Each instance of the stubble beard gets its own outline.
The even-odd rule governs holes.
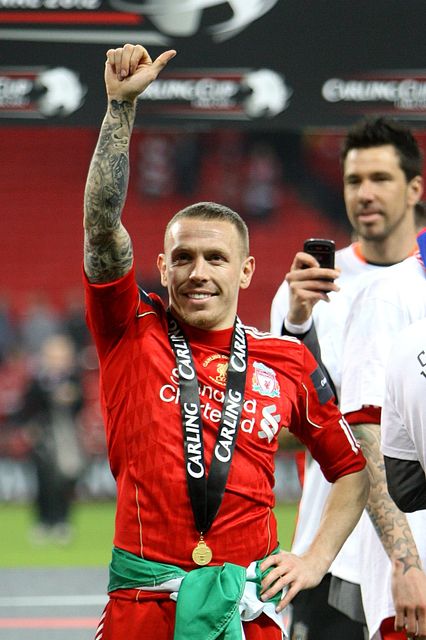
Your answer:
[[[383,223],[378,230],[375,225],[365,225],[361,223],[357,229],[355,226],[355,231],[363,241],[373,243],[382,242],[388,239],[394,232],[399,227],[403,224],[407,217],[408,213],[405,211],[391,224],[387,218],[386,214],[382,214],[382,219]]]
[[[177,311],[172,309],[175,316],[180,320],[186,324],[195,328],[207,330],[214,330],[214,325],[215,319],[210,316],[212,315],[207,316],[204,312],[188,312],[181,310]]]

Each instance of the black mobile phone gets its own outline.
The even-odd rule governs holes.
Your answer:
[[[316,238],[311,238],[304,241],[303,251],[311,255],[316,258],[322,268],[334,268],[335,244],[333,240]]]

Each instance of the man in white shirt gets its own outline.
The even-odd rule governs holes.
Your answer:
[[[410,325],[399,333],[392,346],[386,370],[386,383],[381,422],[381,448],[384,455],[386,473],[389,492],[399,508],[406,513],[426,509],[426,318]]]
[[[388,270],[360,291],[354,301],[346,323],[340,407],[361,443],[368,462],[371,484],[370,496],[366,509],[373,522],[375,531],[366,526],[365,518],[359,524],[365,552],[360,555],[361,590],[364,609],[371,637],[380,638],[389,618],[395,617],[395,627],[417,637],[426,637],[426,539],[424,533],[426,526],[426,511],[421,511],[405,516],[390,499],[385,473],[383,456],[380,450],[381,432],[381,408],[384,404],[385,390],[385,364],[392,355],[392,342],[401,330],[415,321],[426,317],[426,273],[424,262],[426,255],[419,254]],[[425,230],[418,238],[424,238]]]
[[[344,143],[342,155],[345,203],[349,219],[358,238],[357,242],[336,253],[336,265],[342,272],[334,283],[323,279],[337,278],[338,271],[320,269],[313,258],[303,253],[296,254],[291,270],[275,296],[271,311],[271,328],[274,333],[289,332],[300,335],[307,331],[306,338],[308,343],[312,317],[321,349],[322,360],[340,397],[341,365],[345,323],[354,298],[362,282],[410,255],[415,244],[416,229],[414,211],[422,193],[422,160],[418,146],[410,131],[393,122],[382,118],[372,121],[362,122],[350,130]],[[357,586],[360,582],[359,561],[361,552],[359,533],[356,529],[345,544],[332,566],[332,602],[348,615],[340,616],[334,607],[328,607],[330,575],[315,589],[300,595],[294,604],[294,621],[292,629],[292,640],[327,640],[344,637],[348,640],[363,638],[362,625],[350,621],[363,619],[362,607],[355,606]],[[303,553],[319,524],[324,503],[329,487],[316,464],[311,462],[307,469],[293,550]],[[312,612],[312,605],[321,607],[323,613],[319,623],[317,614]],[[367,518],[367,526],[372,527]]]

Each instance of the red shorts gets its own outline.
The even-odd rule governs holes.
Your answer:
[[[170,599],[169,594],[144,593],[141,598],[138,590],[121,590],[112,594],[102,616],[94,640],[173,640],[176,603]],[[282,632],[273,621],[265,615],[262,615],[254,621],[243,624],[246,640],[282,640]]]
[[[395,621],[395,617],[386,618],[382,623],[380,627],[380,632],[383,640],[407,640],[407,635],[405,631],[395,631],[394,627]]]

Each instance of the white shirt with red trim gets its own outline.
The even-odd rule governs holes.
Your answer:
[[[341,291],[329,293],[330,302],[320,301],[314,307],[313,316],[320,346],[322,360],[328,371],[339,395],[341,380],[341,365],[343,345],[344,326],[353,300],[359,290],[360,282],[364,282],[363,278],[373,278],[387,268],[367,263],[361,256],[358,243],[354,243],[336,252],[335,265],[341,269],[341,275],[336,281]],[[295,535],[292,548],[293,552],[299,554],[305,552],[311,543],[318,529],[323,509],[331,487],[324,477],[318,464],[310,459],[306,470]],[[355,583],[359,582],[359,546],[358,525],[347,540],[330,568],[330,572],[341,578]],[[284,281],[275,295],[271,310],[271,331],[280,335],[283,322],[288,310],[289,304],[288,284]]]
[[[346,324],[345,334],[341,405],[342,413],[358,412],[365,405],[383,406],[385,393],[385,365],[392,353],[392,343],[401,330],[417,320],[426,317],[426,272],[418,258],[413,256],[392,267],[361,290],[354,302]],[[359,557],[362,596],[370,637],[374,636],[383,620],[395,614],[391,591],[391,563],[383,548],[378,536],[367,519],[361,519],[359,526],[362,543],[362,551]],[[426,567],[426,510],[406,515],[424,567]]]

